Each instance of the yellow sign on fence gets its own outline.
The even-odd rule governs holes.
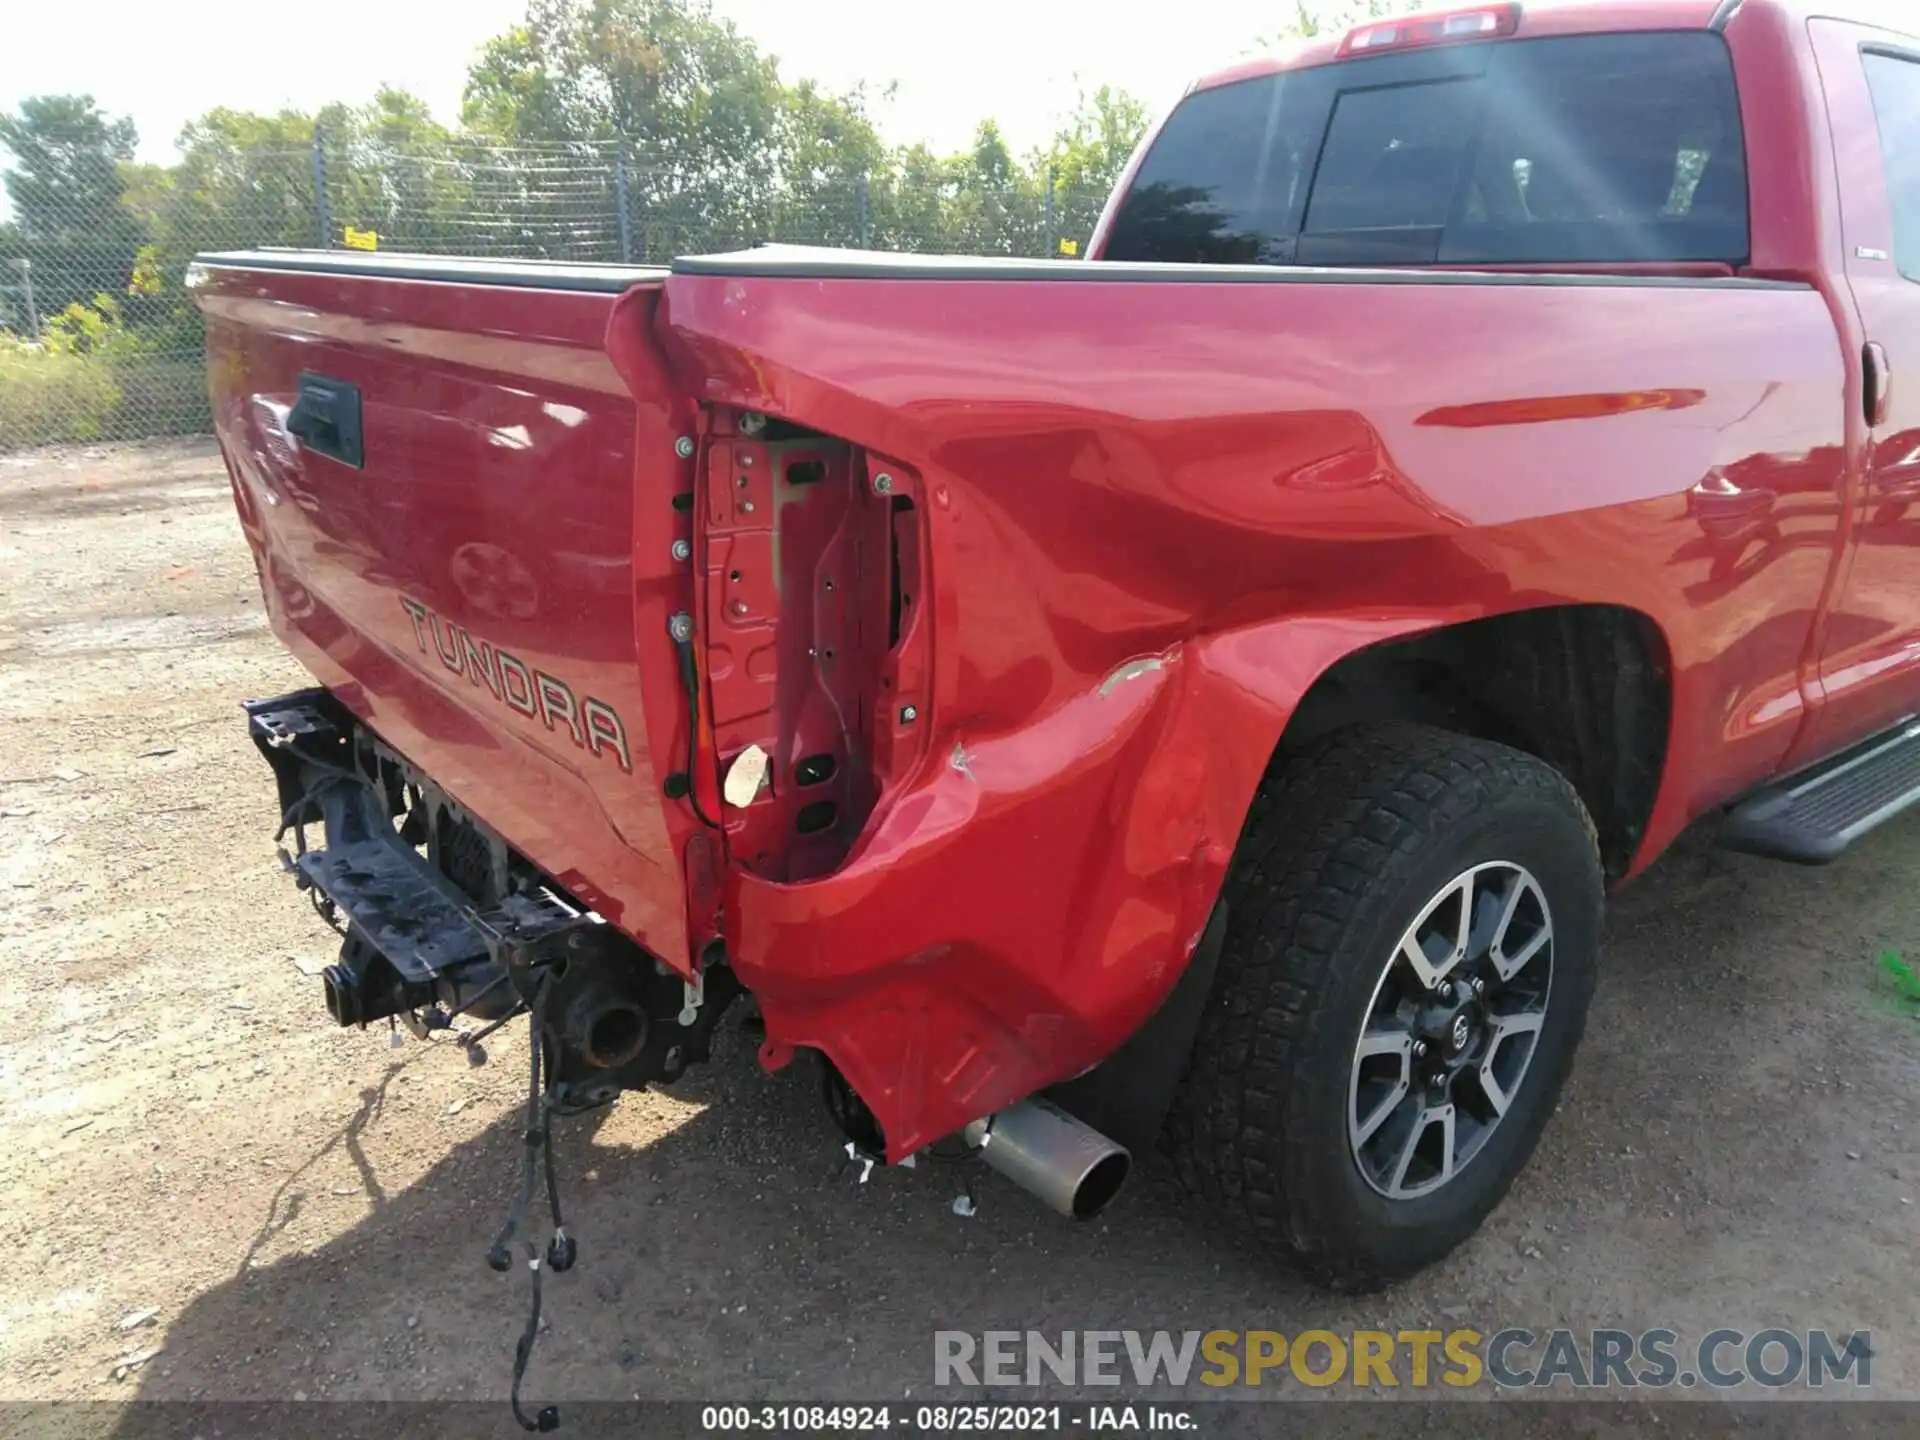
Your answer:
[[[344,242],[347,247],[368,251],[378,250],[378,233],[373,230],[360,230],[348,225],[344,232]]]

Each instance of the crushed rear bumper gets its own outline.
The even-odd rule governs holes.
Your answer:
[[[554,891],[506,894],[494,906],[477,905],[416,847],[425,837],[409,835],[400,822],[404,790],[431,788],[432,782],[365,732],[326,690],[314,689],[244,704],[250,736],[275,773],[282,819],[277,840],[291,831],[297,839],[294,854],[281,850],[299,889],[309,892],[345,939],[341,960],[323,974],[327,1010],[339,1025],[353,1025],[439,1006],[487,1018],[509,1012],[522,998],[511,978],[564,941],[569,931],[598,921]],[[319,825],[325,843],[308,849],[305,827]]]

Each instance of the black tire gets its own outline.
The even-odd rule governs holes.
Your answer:
[[[1269,771],[1252,808],[1227,886],[1229,926],[1216,981],[1165,1137],[1178,1181],[1323,1286],[1346,1291],[1376,1290],[1438,1261],[1471,1235],[1500,1201],[1534,1149],[1567,1076],[1592,992],[1603,903],[1603,878],[1593,826],[1573,788],[1552,766],[1508,747],[1417,725],[1391,724],[1342,731],[1316,742]],[[1429,899],[1474,864],[1499,860],[1523,865],[1543,890],[1552,917],[1552,996],[1518,1089],[1479,1151],[1436,1191],[1416,1198],[1389,1198],[1364,1177],[1350,1141],[1348,1120],[1354,1051],[1390,957]]]

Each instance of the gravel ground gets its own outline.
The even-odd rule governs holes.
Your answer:
[[[479,1070],[450,1048],[331,1028],[313,975],[336,947],[274,860],[271,784],[244,735],[237,702],[304,683],[264,626],[256,582],[210,442],[0,456],[0,1006],[0,1236],[9,1254],[0,1299],[0,1400],[504,1398],[525,1283],[480,1263],[514,1181],[524,1048],[504,1038]],[[1612,906],[1599,994],[1574,1079],[1538,1156],[1484,1233],[1445,1264],[1385,1297],[1320,1296],[1189,1217],[1149,1183],[1096,1223],[1074,1229],[984,1174],[977,1218],[955,1218],[953,1170],[929,1165],[851,1183],[806,1068],[766,1078],[731,1021],[705,1071],[565,1128],[558,1148],[582,1265],[548,1283],[549,1316],[528,1393],[585,1400],[927,1398],[935,1328],[1154,1329],[1670,1326],[1694,1338],[1716,1327],[1873,1330],[1875,1393],[1920,1399],[1915,1258],[1920,1238],[1920,1026],[1885,987],[1877,957],[1920,949],[1920,820],[1879,833],[1829,871],[1804,871],[1725,854],[1694,834]]]

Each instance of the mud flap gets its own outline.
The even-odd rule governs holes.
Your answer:
[[[1048,1098],[1072,1115],[1128,1149],[1137,1158],[1151,1154],[1174,1098],[1211,991],[1225,934],[1227,911],[1224,899],[1218,902],[1181,978],[1160,1006],[1126,1042],[1094,1068],[1045,1092]]]

